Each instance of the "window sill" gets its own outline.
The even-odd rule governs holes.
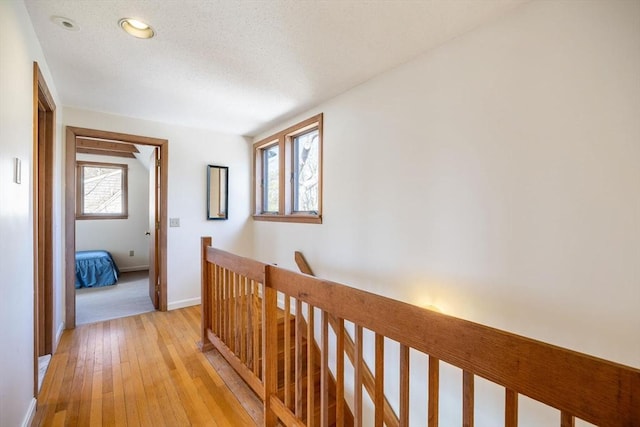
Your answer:
[[[311,215],[295,214],[287,215],[265,214],[254,214],[253,219],[257,221],[278,222],[301,223],[305,223],[322,224],[322,215]]]

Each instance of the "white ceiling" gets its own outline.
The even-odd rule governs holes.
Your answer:
[[[527,0],[448,0],[396,1],[330,0],[321,1],[275,0],[24,0],[50,68],[63,105],[68,106],[243,135],[254,135],[279,121],[296,114],[415,57],[419,54],[501,15]],[[134,39],[119,28],[118,21],[124,17],[138,18],[152,25],[158,34],[151,40]],[[53,23],[51,16],[67,17],[80,25],[80,32],[68,31]]]

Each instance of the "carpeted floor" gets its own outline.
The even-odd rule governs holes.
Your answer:
[[[148,294],[148,271],[122,273],[116,285],[94,288],[84,288],[76,290],[76,324],[84,324],[124,317],[147,312],[155,311]]]

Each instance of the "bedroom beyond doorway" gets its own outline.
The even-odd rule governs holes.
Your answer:
[[[116,285],[110,286],[76,289],[76,324],[86,324],[149,312],[155,310],[148,293],[148,270],[121,273]]]

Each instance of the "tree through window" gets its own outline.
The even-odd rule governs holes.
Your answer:
[[[76,198],[77,204],[76,215],[77,219],[106,219],[127,218],[127,164],[84,162],[78,161],[77,166],[77,194]]]

